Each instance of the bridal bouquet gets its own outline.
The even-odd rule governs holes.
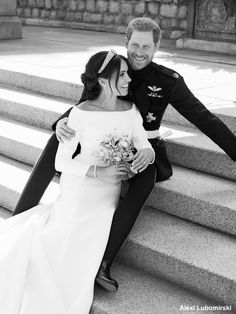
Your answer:
[[[131,137],[127,135],[122,135],[122,136],[111,134],[107,134],[103,141],[101,141],[97,152],[96,153],[96,158],[108,166],[117,164],[121,162],[126,162],[130,163],[132,161],[133,157],[133,156],[136,152],[136,150],[134,146],[134,139]],[[130,170],[129,178],[135,174]]]

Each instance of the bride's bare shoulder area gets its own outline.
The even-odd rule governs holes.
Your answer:
[[[94,106],[92,102],[91,104],[91,102],[87,100],[83,102],[76,106],[78,109],[85,111],[92,111],[94,110]]]
[[[132,108],[133,104],[134,103],[124,100],[121,101],[121,105],[123,109],[124,110],[128,110]]]

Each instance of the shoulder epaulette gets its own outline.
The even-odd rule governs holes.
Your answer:
[[[180,74],[179,74],[175,71],[164,66],[160,65],[159,65],[158,69],[162,74],[166,75],[175,79],[178,79],[180,76]]]

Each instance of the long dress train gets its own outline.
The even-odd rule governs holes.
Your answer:
[[[59,145],[55,163],[56,169],[62,172],[60,180],[60,193],[57,198],[52,204],[36,206],[23,213],[10,218],[0,223],[0,314],[88,314],[92,303],[95,277],[101,262],[108,238],[113,215],[119,199],[121,182],[115,178],[109,181],[104,181],[97,178],[85,177],[90,165],[96,164],[102,166],[101,161],[97,160],[96,154],[99,150],[100,142],[109,134],[116,134],[135,137],[135,145],[137,149],[146,147],[151,148],[142,125],[142,119],[134,105],[130,110],[113,112],[95,111],[84,111],[75,107],[70,113],[68,125],[76,131],[76,136],[70,141]],[[72,160],[72,156],[79,141],[81,145],[81,153]]]

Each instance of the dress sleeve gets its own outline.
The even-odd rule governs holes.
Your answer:
[[[148,140],[147,134],[143,126],[143,120],[141,115],[139,111],[135,105],[133,105],[133,131],[134,145],[137,150],[143,149],[146,148],[150,148],[153,152],[153,161],[150,163],[153,163],[155,158],[155,152],[152,146]]]
[[[55,166],[56,170],[61,172],[79,176],[85,177],[91,165],[90,165],[79,160],[79,158],[72,159],[73,154],[75,151],[80,140],[81,129],[80,129],[82,125],[81,114],[80,110],[75,107],[71,111],[69,115],[68,126],[76,131],[76,135],[69,141],[64,141],[64,143],[59,143],[59,144],[55,160]]]

